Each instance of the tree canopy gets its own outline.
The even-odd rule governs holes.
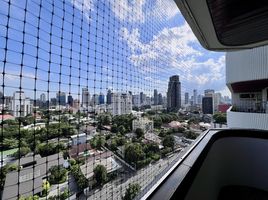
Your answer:
[[[107,171],[105,167],[106,166],[101,165],[97,165],[94,169],[93,171],[94,173],[94,180],[95,180],[97,185],[103,185],[107,180]]]
[[[142,187],[138,184],[136,183],[134,184],[129,184],[128,188],[127,189],[123,198],[123,200],[133,200],[139,192],[141,188]]]

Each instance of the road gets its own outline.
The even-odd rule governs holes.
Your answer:
[[[92,191],[87,198],[84,196],[82,196],[78,199],[85,200],[83,199],[96,200],[102,200],[111,199],[115,200],[123,198],[122,197],[125,193],[126,189],[130,183],[138,183],[142,188],[143,189],[149,184],[150,184],[157,175],[172,163],[172,161],[176,159],[182,155],[179,153],[175,153],[172,157],[168,158],[166,158],[139,170],[130,174],[125,174],[118,178],[113,181],[106,184],[100,189]]]

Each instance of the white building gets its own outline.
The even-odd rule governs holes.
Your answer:
[[[112,103],[110,109],[110,111],[113,116],[118,115],[126,114],[130,114],[132,110],[132,95],[124,93],[123,94],[119,93],[112,93]]]
[[[228,110],[227,115],[227,123],[229,128],[263,129],[268,130],[268,84],[268,62],[267,58],[268,50],[268,46],[264,46],[266,47],[262,47],[249,50],[240,51],[227,53],[226,58],[226,81],[229,88],[232,94],[232,107]]]
[[[40,100],[41,102],[45,102],[46,100],[46,96],[43,92],[40,96]]]
[[[153,121],[148,119],[149,118],[136,118],[138,119],[134,119],[132,122],[132,130],[135,131],[136,131],[137,128],[142,128],[140,129],[144,130],[144,132],[152,132],[153,130]]]
[[[215,93],[213,98],[214,102],[214,111],[218,111],[218,107],[221,103],[221,93],[217,92],[219,93]]]
[[[80,133],[82,134],[72,135],[71,138],[71,145],[74,146],[72,145],[86,144],[87,139],[87,135],[84,133]]]
[[[13,115],[16,117],[23,117],[27,116],[27,115],[32,113],[32,109],[33,105],[31,103],[30,99],[25,97],[25,93],[22,91],[17,91],[13,93],[12,107]]]
[[[88,108],[87,107],[89,106],[90,100],[90,94],[87,87],[86,88],[82,88],[82,107]]]
[[[133,106],[140,107],[141,103],[140,102],[140,95],[138,94],[136,95],[132,95],[132,100]]]

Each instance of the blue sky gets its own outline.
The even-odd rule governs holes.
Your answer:
[[[41,93],[54,97],[56,91],[60,90],[71,94],[76,98],[80,95],[82,88],[87,86],[91,94],[101,92],[106,93],[107,89],[122,92],[131,91],[135,93],[142,91],[151,96],[155,88],[162,93],[166,93],[169,76],[176,74],[180,75],[183,92],[196,89],[202,94],[204,89],[211,88],[221,92],[225,95],[229,93],[225,85],[225,54],[206,51],[201,47],[172,0],[68,0],[62,1],[42,0],[12,0],[10,8],[6,0],[0,2],[0,69],[2,73],[0,80],[2,84],[4,78],[4,91],[6,95],[10,95],[21,87],[27,95],[33,98],[39,97]],[[8,15],[10,15],[9,22],[7,27]]]

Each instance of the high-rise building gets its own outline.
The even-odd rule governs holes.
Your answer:
[[[154,97],[153,102],[154,100],[154,105],[158,105],[158,93],[157,89],[154,89]]]
[[[163,105],[163,97],[161,93],[159,93],[158,96],[158,103],[159,105]]]
[[[193,105],[196,106],[197,102],[197,90],[195,88],[193,91]]]
[[[189,93],[187,92],[185,92],[185,104],[189,104]]]
[[[56,106],[57,104],[57,99],[55,98],[51,98],[50,101],[50,106]]]
[[[67,100],[67,102],[69,106],[73,106],[73,99],[72,95],[68,95]]]
[[[27,116],[27,115],[32,113],[32,104],[30,99],[25,97],[25,93],[22,91],[17,91],[13,93],[12,107],[13,115],[16,117],[23,117]]]
[[[75,109],[79,109],[80,105],[80,101],[77,99],[76,98],[73,102],[73,106]]]
[[[58,91],[56,95],[57,103],[58,105],[65,106],[66,104],[66,96],[65,92],[63,92],[59,91],[59,93]]]
[[[4,96],[3,92],[0,91],[0,104],[4,104]]]
[[[105,103],[105,97],[103,93],[100,93],[99,98],[99,104],[101,105]]]
[[[112,100],[111,109],[111,113],[113,116],[118,115],[127,114],[131,113],[132,109],[132,96],[130,94],[126,93],[120,94],[122,93],[112,93]]]
[[[40,102],[46,102],[46,96],[43,92],[40,96]]]
[[[112,93],[110,89],[107,91],[107,104],[110,105],[112,101]]]
[[[168,110],[176,111],[180,109],[181,107],[181,84],[179,80],[179,76],[177,75],[173,75],[175,76],[171,76],[169,80],[167,96],[167,106]]]
[[[199,94],[197,97],[197,104],[200,105],[202,104],[202,101],[203,95]]]
[[[213,104],[213,97],[211,96],[212,97],[208,96],[206,96],[202,98],[202,108],[203,114],[213,114],[214,107]]]
[[[133,106],[138,107],[140,107],[141,103],[140,105],[140,95],[138,94],[134,95],[132,95],[132,102]]]
[[[7,110],[12,110],[12,101],[13,97],[11,96],[5,96],[4,99],[4,103],[6,111]]]
[[[99,95],[97,94],[93,94],[92,97],[90,104],[90,105],[94,106],[99,105]]]
[[[146,94],[145,94],[142,92],[140,92],[140,104],[142,105],[146,105]]]
[[[214,110],[217,111],[218,111],[218,107],[221,103],[221,93],[217,92],[219,93],[215,93],[214,96]]]
[[[82,88],[82,107],[88,107],[90,102],[90,94],[87,87],[86,88]]]
[[[204,89],[204,94],[206,97],[213,96],[215,92],[215,90],[211,89],[206,89],[205,91]]]

